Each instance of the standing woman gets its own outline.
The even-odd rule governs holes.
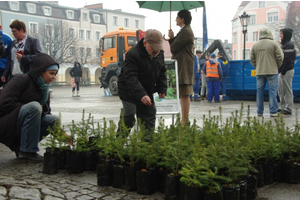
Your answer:
[[[169,38],[170,38],[169,42],[172,55],[172,58],[177,60],[178,64],[179,84],[179,92],[181,107],[181,117],[182,115],[181,123],[183,126],[186,122],[186,119],[188,116],[190,108],[190,100],[189,95],[193,94],[193,84],[195,84],[194,75],[194,68],[193,70],[194,62],[194,56],[193,52],[194,40],[194,35],[190,25],[192,18],[190,11],[186,10],[182,10],[177,13],[176,21],[177,25],[181,28],[178,34],[174,38],[174,33],[172,29],[169,30]]]
[[[18,75],[11,79],[1,92],[0,97],[0,142],[6,145],[13,151],[15,151],[17,158],[20,159],[35,162],[43,162],[43,157],[38,154],[39,148],[38,143],[50,133],[46,129],[54,125],[55,121],[59,119],[57,115],[51,115],[49,92],[49,88],[52,82],[56,77],[59,67],[57,62],[47,54],[42,53],[37,55],[32,64],[30,71],[26,74]]]

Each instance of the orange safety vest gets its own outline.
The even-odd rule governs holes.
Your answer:
[[[209,78],[209,77],[212,78],[220,78],[218,71],[218,66],[219,62],[218,62],[214,64],[210,64],[210,62],[208,61],[206,61],[206,77]]]

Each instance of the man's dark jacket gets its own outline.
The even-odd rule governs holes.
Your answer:
[[[74,66],[70,71],[69,73],[71,77],[82,77],[82,71],[81,66],[79,62],[74,62]],[[75,65],[78,64],[78,66]]]
[[[283,75],[285,75],[288,70],[290,70],[294,69],[294,64],[296,57],[296,52],[294,46],[294,44],[290,41],[292,37],[292,34],[293,30],[288,28],[286,28],[281,30],[283,34],[283,38],[281,42],[284,55],[283,63],[279,69],[279,73],[280,73]]]
[[[124,63],[120,74],[118,80],[118,88],[119,96],[121,100],[136,103],[141,103],[141,98],[147,94],[153,102],[153,93],[157,92],[166,94],[167,88],[166,68],[165,67],[163,50],[155,57],[151,59],[148,54],[143,44],[144,39],[141,39],[138,43],[131,48],[126,54],[126,58]]]
[[[14,151],[19,147],[20,143],[20,130],[17,129],[18,115],[21,107],[26,104],[33,101],[41,101],[43,97],[42,93],[35,81],[40,74],[44,70],[51,65],[55,64],[58,65],[51,57],[45,54],[41,53],[36,58],[32,64],[30,71],[26,74],[18,75],[9,81],[3,89],[0,94],[0,142],[4,144]],[[43,105],[43,114],[50,114],[51,110],[50,105],[50,98],[48,98],[47,105]]]
[[[42,52],[42,51],[39,40],[30,36],[31,35],[27,35],[27,37],[23,52],[24,54],[21,59],[20,66],[21,69],[23,73],[27,73],[30,70],[31,64],[33,60],[36,56]],[[7,78],[11,75],[13,69],[14,63],[14,62],[11,58],[11,50],[15,45],[17,41],[15,40],[14,40],[11,45],[11,49],[10,49],[8,58],[7,62],[6,67],[3,73],[3,76]]]

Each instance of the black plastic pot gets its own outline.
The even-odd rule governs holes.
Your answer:
[[[186,186],[185,189],[184,200],[204,200],[205,198],[205,194],[204,189],[197,187]]]
[[[68,172],[77,174],[78,173],[82,173],[84,169],[84,163],[83,154],[80,152],[79,152],[68,150],[66,154],[66,168]]]
[[[274,162],[274,168],[273,177],[273,181],[282,181],[282,172],[281,174],[282,170],[281,167],[282,163],[281,161],[278,161]]]
[[[289,162],[284,162],[282,165],[283,178],[283,182],[287,183],[298,184],[300,181],[300,165],[299,163]]]
[[[113,168],[113,182],[112,186],[116,188],[124,189],[125,187],[125,182],[124,167],[120,165],[114,165]]]
[[[205,197],[204,200],[223,200],[223,196],[222,189],[217,192],[215,193],[205,193]]]
[[[97,157],[96,159],[97,153],[97,152],[92,150],[90,151],[88,151],[83,153],[84,163],[84,171],[92,171],[96,170],[97,162]]]
[[[274,163],[265,163],[261,166],[263,167],[264,177],[264,183],[265,185],[269,185],[273,183],[274,181],[273,177],[274,173]]]
[[[265,185],[264,182],[264,174],[263,167],[261,165],[257,165],[254,167],[258,170],[257,179],[257,187],[259,188],[264,186]]]
[[[250,176],[246,177],[247,185],[247,193],[246,191],[247,196],[247,200],[255,200],[257,196],[257,177],[254,175],[248,175]]]
[[[157,184],[157,188],[159,192],[164,193],[165,193],[166,187],[166,179],[168,172],[166,169],[160,168],[158,169]]]
[[[44,155],[43,168],[42,172],[46,174],[57,174],[58,172],[58,164],[57,155],[54,151],[54,153],[49,152],[45,152]]]
[[[132,166],[125,166],[124,172],[125,182],[125,189],[129,191],[135,191],[137,190],[136,177],[136,168]]]
[[[167,174],[165,180],[166,180],[165,195],[165,199],[168,200],[177,200],[179,198],[180,194],[180,176],[178,176]]]
[[[223,199],[226,200],[239,200],[240,194],[240,186],[238,185],[234,185],[236,186],[224,186],[222,187],[223,193]]]
[[[137,193],[140,194],[146,195],[150,195],[154,193],[155,193],[156,189],[156,170],[151,168],[146,171],[141,170],[137,171],[136,172],[137,189]]]
[[[244,180],[239,183],[240,187],[240,195],[239,200],[247,200],[247,182],[248,181]]]
[[[113,166],[110,164],[105,165],[101,164],[98,164],[97,167],[97,184],[100,186],[111,186],[113,182]]]
[[[58,164],[58,168],[61,169],[65,169],[66,167],[66,154],[67,150],[63,150],[57,149],[56,153],[57,153]]]

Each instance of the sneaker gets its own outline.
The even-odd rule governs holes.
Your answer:
[[[18,154],[16,153],[17,158],[20,160],[35,162],[43,162],[44,159],[43,156],[42,156],[35,152],[31,153],[32,152],[21,152],[21,150]]]
[[[270,114],[271,117],[276,117],[280,114],[277,113],[273,113],[275,114]]]
[[[207,103],[212,103],[212,101],[207,101]]]
[[[278,113],[282,112],[281,111],[281,109],[278,109]]]
[[[263,116],[263,114],[257,114],[258,118],[259,117]]]
[[[292,113],[286,110],[283,110],[283,114],[286,115],[291,115]]]
[[[215,101],[215,103],[221,103],[221,101]]]
[[[199,98],[194,98],[194,101],[201,101],[201,99]]]

